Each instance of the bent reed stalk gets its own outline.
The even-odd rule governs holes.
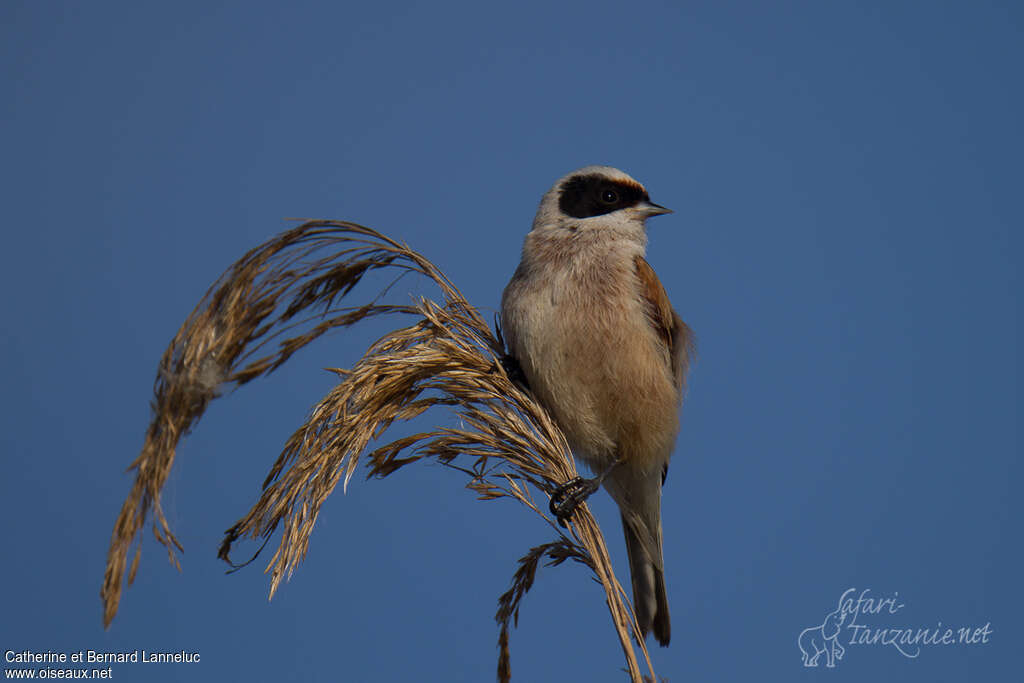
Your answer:
[[[542,517],[554,529],[556,540],[531,548],[519,561],[510,589],[499,598],[499,681],[510,681],[509,630],[542,562],[551,567],[571,559],[589,567],[602,586],[632,681],[657,680],[625,592],[614,575],[602,532],[586,505],[582,504],[564,529],[548,516],[534,491],[547,495],[576,473],[566,440],[547,412],[508,376],[501,362],[505,345],[442,272],[422,255],[370,228],[343,221],[309,220],[248,252],[215,282],[176,334],[161,359],[154,389],[153,414],[140,455],[131,465],[136,478],[114,526],[101,593],[106,627],[116,615],[123,587],[132,583],[139,565],[142,531],[148,515],[152,515],[154,536],[167,550],[170,562],[181,570],[176,552],[183,549],[164,516],[159,500],[179,443],[225,386],[239,386],[277,369],[296,352],[325,333],[381,314],[411,317],[413,322],[376,341],[350,370],[333,369],[340,381],[288,440],[263,485],[262,495],[252,509],[227,531],[218,555],[227,562],[234,542],[245,537],[267,541],[281,527],[281,540],[267,567],[271,597],[304,558],[320,507],[340,481],[345,489],[370,441],[379,439],[394,422],[412,419],[432,407],[445,406],[457,413],[462,428],[439,428],[396,439],[365,454],[370,476],[380,478],[425,457],[468,475],[468,486],[483,500],[511,497]],[[405,306],[376,303],[395,282],[369,303],[355,306],[339,305],[368,272],[388,268],[424,275],[441,289],[442,303],[422,297]],[[650,676],[642,676],[633,643],[639,647]]]

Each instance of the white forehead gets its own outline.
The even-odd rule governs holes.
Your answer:
[[[614,182],[622,182],[631,183],[642,186],[640,183],[624,172],[614,167],[599,165],[591,165],[580,168],[565,175],[556,182],[554,187],[559,187],[564,182],[573,176],[584,175],[597,175],[605,177]]]

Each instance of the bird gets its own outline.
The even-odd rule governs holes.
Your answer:
[[[670,644],[671,628],[664,573],[661,493],[677,436],[686,375],[695,347],[694,334],[673,308],[664,287],[645,258],[647,241],[646,219],[673,211],[650,201],[646,187],[622,171],[609,166],[585,166],[562,177],[543,196],[531,228],[524,240],[520,262],[502,295],[500,321],[509,361],[564,433],[574,455],[596,473],[594,479],[569,481],[552,495],[551,508],[561,520],[602,484],[620,510],[630,568],[637,624],[644,639],[651,630],[661,646]]]

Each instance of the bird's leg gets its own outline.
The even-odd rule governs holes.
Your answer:
[[[604,480],[621,461],[616,458],[610,465],[596,476],[588,479],[577,476],[569,480],[554,490],[550,498],[549,509],[563,525],[566,520],[571,517],[578,505],[582,503],[599,488]]]
[[[520,364],[516,358],[510,354],[505,354],[499,360],[506,374],[513,383],[528,392],[530,391],[525,375]]]

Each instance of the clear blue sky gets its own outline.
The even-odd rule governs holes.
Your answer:
[[[333,381],[322,367],[350,365],[384,326],[329,337],[272,376],[215,403],[181,449],[163,506],[186,550],[180,575],[148,535],[138,576],[109,632],[102,629],[98,593],[111,526],[132,479],[123,472],[141,445],[157,358],[206,288],[232,261],[300,216],[357,220],[403,239],[436,261],[480,308],[495,310],[541,195],[561,174],[585,164],[618,165],[677,213],[651,222],[649,259],[701,344],[664,502],[667,581],[674,623],[672,645],[653,651],[656,671],[676,683],[717,680],[952,681],[1010,680],[1020,672],[1022,528],[1020,421],[1024,8],[1011,2],[398,3],[5,2],[0,4],[4,322],[0,339],[0,514],[3,520],[1,650],[199,650],[200,665],[115,665],[117,680],[485,681],[494,679],[497,630],[491,617],[521,554],[552,536],[544,524],[511,502],[478,503],[451,472],[427,465],[335,492],[320,517],[306,561],[270,604],[260,562],[228,577],[215,555],[222,532],[249,508],[282,443]],[[517,681],[620,680],[622,662],[599,589],[579,566],[542,570],[511,639],[513,675]],[[850,645],[834,670],[803,668],[797,637],[823,620],[850,587],[903,603],[897,615],[861,615],[859,623],[878,628],[992,625],[988,644],[927,647],[913,660],[884,645]],[[595,499],[622,580],[628,575],[616,510],[603,493]]]

